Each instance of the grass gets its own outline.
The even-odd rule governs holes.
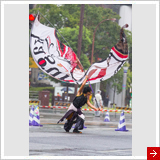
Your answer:
[[[48,91],[53,90],[54,90],[54,87],[31,87],[30,86],[29,91],[37,91],[50,90]]]

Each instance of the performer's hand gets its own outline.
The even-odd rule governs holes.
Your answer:
[[[87,74],[85,78],[88,79],[88,75]]]
[[[99,111],[99,108],[94,109],[97,111]]]

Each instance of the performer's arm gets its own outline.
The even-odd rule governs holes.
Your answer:
[[[93,109],[98,110],[96,111],[100,110],[100,109],[93,106],[89,101],[88,99],[87,101],[87,105]]]
[[[86,83],[88,79],[88,77],[87,75],[81,86],[77,94],[77,96],[81,95],[81,94]]]

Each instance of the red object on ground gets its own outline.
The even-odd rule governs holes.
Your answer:
[[[147,147],[147,160],[160,160],[160,147]]]

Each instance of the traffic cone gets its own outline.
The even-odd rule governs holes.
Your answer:
[[[127,130],[126,129],[125,118],[124,111],[122,111],[120,118],[119,125],[118,123],[118,128],[114,130],[117,131],[129,131]]]
[[[29,120],[29,126],[33,125],[32,124],[33,119],[34,115],[34,106],[33,104],[30,111]]]
[[[32,126],[44,126],[40,124],[39,110],[39,108],[40,107],[36,106],[34,111],[34,115],[32,123]]]
[[[104,120],[104,122],[110,122],[109,114],[108,110],[107,112]]]

